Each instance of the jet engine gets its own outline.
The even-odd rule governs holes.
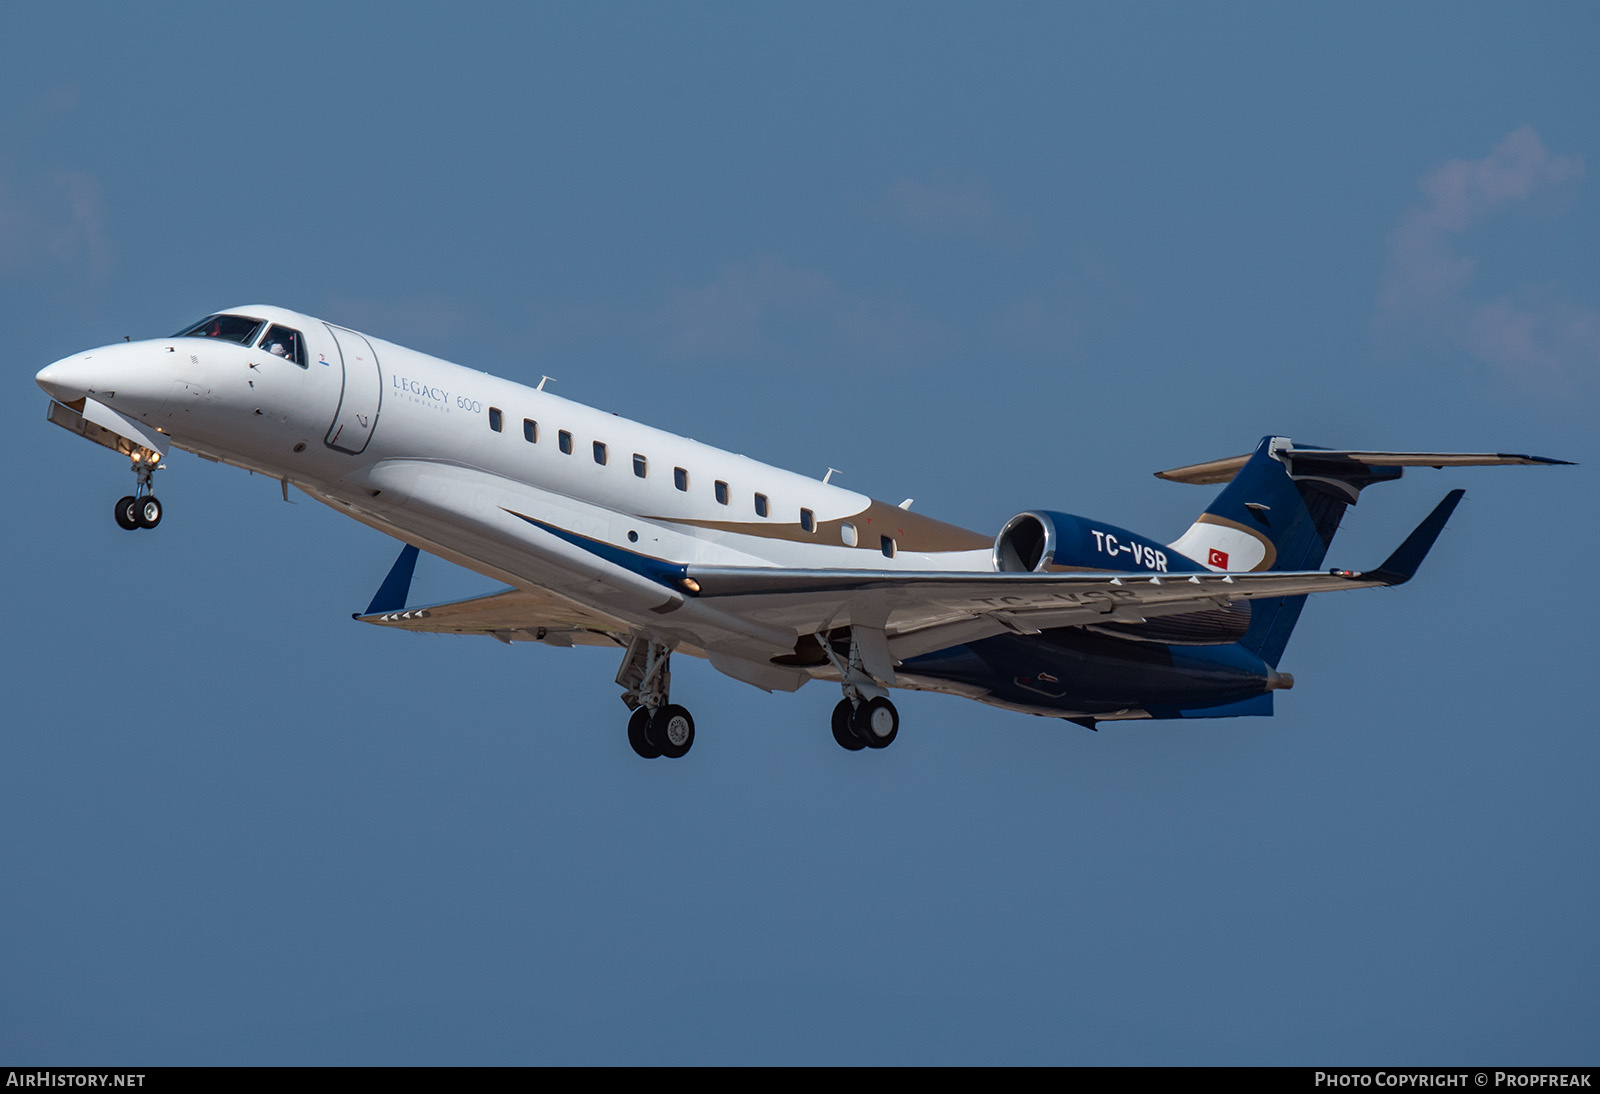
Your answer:
[[[997,572],[1037,572],[1075,570],[1174,573],[1206,572],[1206,568],[1168,547],[1117,526],[1069,514],[1041,510],[1022,512],[1007,522],[998,535],[992,552]]]
[[[1126,572],[1158,575],[1207,572],[1207,568],[1171,548],[1117,526],[1069,514],[1041,510],[1020,513],[1005,524],[994,541],[993,560],[998,572]],[[1086,629],[1130,640],[1177,645],[1212,645],[1236,642],[1247,632],[1251,618],[1250,603],[1241,601],[1178,615],[1157,616],[1142,622],[1121,622],[1092,625]]]

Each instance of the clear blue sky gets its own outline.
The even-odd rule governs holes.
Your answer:
[[[1600,407],[1600,9],[1591,4],[1094,5],[283,5],[11,5],[0,77],[0,311],[9,340],[4,425],[18,460],[5,536],[6,712],[0,742],[0,1062],[698,1062],[1597,1063],[1600,1027],[1593,664],[1596,414]],[[1299,680],[1274,719],[1080,728],[948,698],[906,695],[893,749],[847,755],[829,737],[830,687],[768,697],[692,661],[676,665],[674,697],[695,711],[700,739],[687,761],[643,763],[627,749],[612,654],[387,633],[353,624],[399,546],[270,482],[175,453],[158,483],[168,514],[158,533],[122,533],[110,509],[132,481],[120,460],[45,423],[34,371],[75,349],[174,331],[209,311],[249,301],[277,302],[505,376],[556,376],[562,394],[850,486],[986,532],[1020,510],[1048,505],[1174,539],[1210,494],[1150,478],[1155,469],[1243,452],[1268,431],[1320,445],[1526,451],[1583,462],[1580,468],[1413,472],[1352,510],[1329,564],[1374,564],[1453,486],[1468,498],[1413,585],[1313,601],[1283,663]],[[417,597],[461,596],[490,584],[433,559],[418,570]]]

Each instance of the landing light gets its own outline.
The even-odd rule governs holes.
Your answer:
[[[700,585],[695,579],[685,577],[681,582],[683,588],[692,593],[700,593]]]

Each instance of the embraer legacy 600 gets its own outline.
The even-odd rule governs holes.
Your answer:
[[[883,748],[900,727],[890,688],[932,690],[1088,726],[1107,720],[1267,715],[1292,678],[1277,667],[1308,593],[1402,584],[1413,575],[1462,495],[1453,490],[1377,569],[1318,570],[1344,512],[1366,486],[1399,478],[1405,466],[1565,463],[1527,455],[1329,451],[1269,435],[1249,454],[1159,473],[1174,482],[1226,484],[1204,513],[1175,541],[1165,544],[1110,524],[1048,509],[1018,513],[992,538],[802,476],[508,381],[278,307],[250,306],[212,315],[169,338],[119,343],[68,356],[38,372],[52,422],[131,458],[137,488],[114,508],[122,528],[154,528],[163,513],[151,480],[170,446],[272,477],[407,544],[359,621],[406,630],[491,636],[502,641],[609,646],[619,651],[629,742],[642,757],[685,755],[696,732],[689,712],[669,699],[671,653],[701,655],[723,673],[762,689],[792,691],[816,677],[842,686],[831,732],[844,749]],[[417,552],[423,549],[508,585],[484,596],[426,607],[406,605]]]

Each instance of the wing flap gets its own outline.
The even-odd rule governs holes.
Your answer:
[[[829,625],[863,622],[899,634],[987,616],[1005,630],[1030,630],[1114,620],[1134,621],[1240,601],[1394,584],[1391,578],[1348,571],[1273,572],[1241,574],[1135,575],[1124,573],[1020,573],[748,570],[744,568],[691,568],[691,576],[700,586],[699,597],[737,614],[751,616],[773,625],[791,626],[801,633]]]
[[[558,645],[614,645],[619,635],[625,640],[627,627],[603,614],[584,609],[551,595],[523,589],[507,588],[491,594],[437,604],[409,608],[401,607],[355,615],[358,621],[414,632],[467,635],[487,635],[506,642],[537,641]]]

